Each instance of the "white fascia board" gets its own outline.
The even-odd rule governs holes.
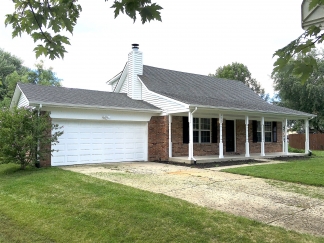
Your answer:
[[[111,85],[113,85],[116,81],[117,83],[117,84],[112,92],[117,92],[115,91],[119,92],[121,88],[126,76],[127,76],[127,61],[122,71],[113,78],[110,80],[106,82],[106,84]]]
[[[190,105],[179,101],[165,96],[152,91],[148,89],[146,85],[144,84],[140,78],[139,76],[138,79],[145,88],[151,93],[159,97],[161,97],[176,103],[178,103],[178,104],[183,106],[187,109],[189,109],[189,107]]]
[[[316,117],[316,115],[308,114],[310,115],[299,115],[286,113],[282,113],[266,111],[258,111],[247,109],[244,110],[236,108],[219,107],[195,105],[191,104],[189,108],[194,109],[196,106],[199,110],[199,108],[204,109],[215,111],[220,113],[225,112],[228,114],[239,115],[259,116],[263,116],[280,118],[282,119],[287,118],[299,120],[297,119],[303,119]]]
[[[123,70],[116,86],[114,90],[113,91],[113,92],[117,92],[119,93],[121,88],[122,88],[123,85],[126,80],[127,75],[128,71],[127,62]]]
[[[15,89],[14,94],[11,101],[10,105],[10,109],[12,109],[18,105],[18,102],[21,95],[23,93],[20,88],[18,84],[17,84]]]
[[[107,85],[111,85],[119,79],[122,73],[122,71],[116,75],[111,79],[107,81],[106,82]]]
[[[126,111],[133,111],[147,113],[161,113],[162,111],[163,110],[151,109],[146,109],[128,108],[116,107],[100,106],[80,105],[69,104],[63,103],[45,103],[41,101],[34,101],[29,103],[32,106],[37,106],[41,103],[44,111],[46,106],[47,107],[49,108],[51,107],[70,108],[88,109],[97,110],[107,110]]]
[[[105,110],[81,109],[83,108],[71,108],[51,107],[50,113],[51,119],[78,120],[92,120],[109,122],[113,121],[138,122],[148,122],[154,114],[150,113],[142,113],[135,111],[127,111]]]

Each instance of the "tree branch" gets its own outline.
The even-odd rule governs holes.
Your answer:
[[[48,42],[52,42],[53,41],[49,40],[43,31],[40,24],[39,23],[35,15],[34,9],[33,8],[29,0],[28,3],[30,7],[33,14],[35,20],[42,34]]]

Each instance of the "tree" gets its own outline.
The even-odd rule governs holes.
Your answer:
[[[61,128],[56,125],[49,122],[49,114],[39,115],[37,110],[30,108],[20,108],[15,110],[3,109],[0,110],[0,159],[1,157],[0,163],[15,163],[20,164],[21,169],[25,169],[27,165],[32,165],[39,164],[40,159],[47,154],[53,152],[50,146],[43,146],[39,149],[41,145],[53,144],[57,143],[59,136],[64,133],[61,131],[57,131]],[[51,131],[53,132],[46,132]]]
[[[65,31],[72,33],[82,10],[81,6],[77,0],[35,0],[31,1],[21,0],[13,0],[15,7],[15,11],[11,14],[6,15],[5,25],[11,25],[13,29],[12,37],[21,36],[22,33],[26,33],[34,39],[34,43],[39,41],[43,44],[38,44],[34,49],[37,58],[41,55],[49,56],[52,60],[56,58],[63,57],[66,52],[64,44],[70,45],[69,38],[58,33]],[[155,3],[151,3],[151,0],[114,0],[114,4],[110,7],[114,9],[115,18],[121,13],[128,15],[135,23],[138,13],[140,16],[143,24],[148,21],[155,20],[161,21],[160,10],[163,8]]]
[[[7,76],[8,76],[14,72],[16,72],[18,76],[19,75],[23,75],[28,72],[28,68],[27,68],[22,65],[23,61],[15,56],[12,55],[8,52],[3,51],[5,50],[0,49],[0,101],[3,100],[7,93],[7,89],[6,80]]]
[[[45,69],[43,60],[42,62],[41,60],[40,62],[35,64],[36,69],[29,72],[28,75],[28,83],[39,84],[37,85],[53,86],[60,87],[62,79],[57,78],[51,67],[47,69]]]
[[[1,49],[0,50],[0,107],[7,107],[9,106],[17,84],[18,82],[38,84],[42,85],[55,86],[61,86],[61,79],[57,78],[52,68],[45,69],[43,60],[35,65],[36,69],[34,70],[28,68],[22,65],[23,61],[7,52],[6,52]]]
[[[268,97],[268,95],[265,95],[265,91],[264,90],[257,81],[257,80],[251,77],[251,74],[247,67],[244,64],[236,62],[231,63],[233,64],[229,64],[222,67],[217,68],[216,73],[214,74],[209,74],[209,76],[220,78],[224,78],[227,79],[240,81],[242,82],[250,88],[256,93],[260,95],[263,98]]]
[[[282,75],[284,72],[287,78],[291,74],[297,77],[303,84],[311,76],[313,71],[317,70],[317,64],[316,59],[311,55],[307,55],[316,48],[316,44],[321,44],[324,40],[324,33],[319,26],[312,25],[303,34],[296,39],[291,42],[286,46],[276,51],[273,55],[273,57],[277,56],[278,57],[274,65],[273,74],[280,72]],[[311,10],[320,5],[324,5],[324,0],[310,0],[309,9]],[[293,58],[297,56],[299,58]]]
[[[287,76],[285,72],[279,70],[275,72],[272,76],[275,86],[275,90],[278,91],[279,101],[279,105],[289,108],[299,110],[304,112],[311,113],[318,116],[310,120],[310,126],[317,132],[324,133],[324,105],[323,101],[324,95],[324,65],[323,52],[316,52],[312,51],[309,55],[311,55],[317,63],[317,68],[303,84],[301,81],[302,77],[291,75]],[[298,56],[292,59],[292,61],[287,64],[289,67],[294,65],[295,62],[304,57]],[[293,122],[293,130],[300,130],[302,124],[299,122]]]

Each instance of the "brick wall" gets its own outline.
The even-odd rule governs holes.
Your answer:
[[[236,151],[241,154],[245,154],[245,135],[246,137],[245,130],[245,120],[236,120]],[[277,122],[277,142],[265,142],[265,153],[280,152],[282,152],[282,124],[281,122]],[[250,119],[248,128],[249,136],[249,147],[250,153],[261,153],[261,143],[253,143],[253,133],[252,122]]]
[[[172,117],[172,134],[171,139],[172,137],[172,151],[173,157],[184,156],[188,156],[188,144],[183,144],[183,122],[182,117],[177,116],[173,116],[175,117]],[[219,144],[217,143],[206,143],[198,144],[194,143],[194,156],[196,156],[217,155],[219,152]],[[226,150],[225,137],[225,121],[223,124],[223,135],[224,151]],[[218,125],[217,134],[217,141],[219,141],[219,127]]]
[[[183,140],[182,117],[176,117],[176,116],[172,118],[172,141],[173,157],[182,156],[188,156],[188,144],[183,144]],[[240,154],[245,154],[245,120],[236,120],[236,152]],[[219,143],[208,143],[206,144],[194,144],[194,156],[219,155]],[[265,143],[265,153],[274,152],[282,152],[282,126],[281,122],[277,122],[277,143]],[[249,129],[249,137],[250,153],[261,153],[261,143],[253,143],[252,122],[250,120]],[[226,154],[226,121],[224,120],[222,128],[223,132],[223,136],[224,154]],[[219,141],[219,127],[218,125],[217,134],[217,141]]]
[[[169,157],[169,131],[168,116],[153,116],[149,122],[148,125],[148,160],[151,161],[167,161]]]
[[[324,134],[310,134],[309,140],[309,146],[311,150],[324,150]],[[305,134],[292,134],[290,135],[289,136],[289,145],[294,148],[301,149],[305,149]]]
[[[149,123],[149,149],[149,161],[161,161],[168,160],[168,149],[169,141],[168,142],[169,133],[168,116],[161,117],[155,116],[157,117],[152,117]],[[188,144],[183,144],[183,121],[181,116],[173,116],[172,119],[171,137],[172,141],[172,157],[184,156],[188,156]],[[200,143],[202,144],[194,143],[194,156],[219,155],[219,143]],[[245,154],[245,120],[236,120],[236,152],[240,154]],[[281,122],[277,122],[277,143],[265,143],[265,153],[276,152],[282,152],[282,126]],[[249,121],[249,137],[250,153],[261,153],[261,143],[253,143],[252,121]],[[226,123],[224,119],[222,128],[223,136],[224,153],[226,156]],[[219,126],[218,124],[217,133],[217,141],[219,142]]]
[[[40,167],[50,167],[51,165],[51,151],[50,153],[51,147],[51,143],[46,143],[48,144],[40,144]],[[51,129],[48,129],[46,132],[45,130],[46,136],[50,137],[51,135]],[[50,116],[48,114],[48,121],[51,125],[52,121],[52,120]],[[46,115],[46,112],[42,111],[44,112],[41,112],[41,115]]]

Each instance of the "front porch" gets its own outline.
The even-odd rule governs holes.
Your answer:
[[[168,161],[172,162],[190,164],[199,164],[210,163],[219,162],[234,161],[255,160],[273,159],[283,157],[302,157],[307,156],[306,154],[302,153],[290,153],[286,154],[285,152],[278,152],[274,153],[268,153],[262,157],[260,153],[252,153],[251,152],[250,157],[245,157],[244,153],[239,155],[235,154],[232,154],[224,155],[224,158],[219,158],[219,155],[196,156],[195,155],[194,159],[189,160],[187,156],[174,157],[170,157]]]

